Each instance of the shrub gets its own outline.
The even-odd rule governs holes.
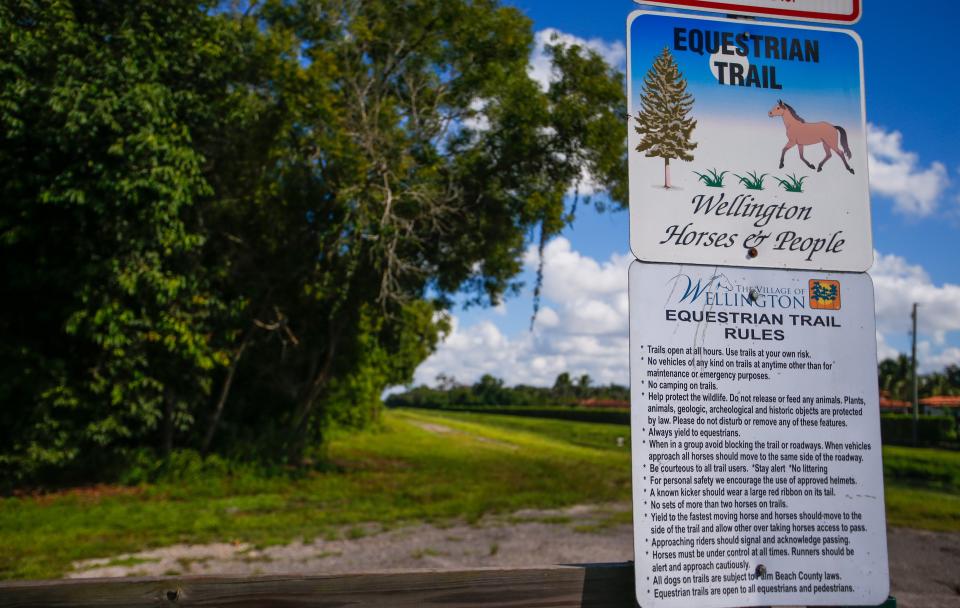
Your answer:
[[[919,445],[936,445],[957,440],[956,423],[951,416],[921,416],[918,421],[917,435]],[[886,414],[881,416],[881,434],[883,443],[889,445],[913,445],[913,416],[908,414]]]
[[[474,407],[460,407],[428,408],[426,409],[441,409],[445,411],[464,412],[487,414],[506,415],[574,421],[628,425],[630,424],[630,410],[610,409],[591,409],[572,407],[503,406],[486,407],[482,406]]]

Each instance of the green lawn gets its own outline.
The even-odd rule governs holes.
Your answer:
[[[408,520],[476,519],[486,513],[504,513],[523,508],[630,500],[629,446],[617,447],[616,438],[629,430],[623,426],[524,420],[508,417],[443,416],[435,413],[387,411],[381,429],[334,437],[329,452],[338,469],[334,472],[319,472],[297,478],[259,475],[241,470],[230,475],[197,473],[185,480],[137,487],[127,492],[80,492],[36,498],[0,498],[0,578],[48,578],[63,575],[73,560],[110,555],[181,542],[197,543],[227,540],[271,544],[338,534],[347,526],[347,535],[363,533],[349,526],[365,522],[393,523]],[[443,425],[427,431],[416,424]],[[580,435],[589,438],[577,443],[567,439]]]
[[[629,428],[625,426],[466,413],[406,410],[385,412],[381,429],[333,437],[329,451],[336,470],[299,475],[264,475],[242,467],[194,471],[180,479],[126,488],[107,487],[36,497],[0,499],[0,578],[47,578],[63,575],[73,560],[111,555],[181,542],[240,541],[263,545],[338,535],[355,536],[365,533],[359,523],[378,522],[389,527],[403,521],[475,520],[486,513],[508,513],[521,508],[554,508],[580,503],[624,502],[630,499]],[[889,524],[940,530],[960,530],[960,454],[935,450],[884,448]]]
[[[921,528],[940,531],[960,531],[960,452],[931,449],[898,447],[884,447],[885,490],[888,525]]]

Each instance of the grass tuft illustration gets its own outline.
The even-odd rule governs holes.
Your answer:
[[[703,181],[706,186],[711,187],[721,187],[725,184],[723,183],[724,175],[729,171],[723,171],[719,173],[714,169],[708,169],[705,174],[694,171],[693,172],[699,176],[699,180]]]
[[[785,190],[789,192],[803,192],[803,183],[807,176],[803,176],[799,178],[792,174],[782,179],[774,177]]]
[[[762,174],[758,176],[755,172],[747,172],[745,176],[742,176],[738,174],[734,174],[747,189],[758,190],[763,190],[764,179],[768,174]]]

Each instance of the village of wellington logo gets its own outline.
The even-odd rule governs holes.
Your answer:
[[[839,310],[841,307],[840,282],[835,280],[809,279],[809,301],[810,307],[814,309]]]

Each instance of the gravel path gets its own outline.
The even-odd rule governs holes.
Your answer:
[[[198,574],[249,575],[288,573],[340,573],[397,570],[434,569],[625,561],[633,559],[631,524],[618,523],[630,505],[605,505],[601,506],[579,506],[558,510],[525,510],[506,517],[487,517],[474,525],[461,523],[445,526],[423,524],[384,530],[378,526],[344,529],[338,539],[320,539],[258,549],[243,543],[220,543],[204,545],[178,545],[108,558],[76,562],[69,578]],[[892,592],[901,608],[960,608],[960,533],[941,533],[895,528],[888,532]]]
[[[888,531],[888,547],[891,581],[891,594],[898,599],[898,608],[960,608],[960,533],[941,533],[901,528],[893,528]]]

